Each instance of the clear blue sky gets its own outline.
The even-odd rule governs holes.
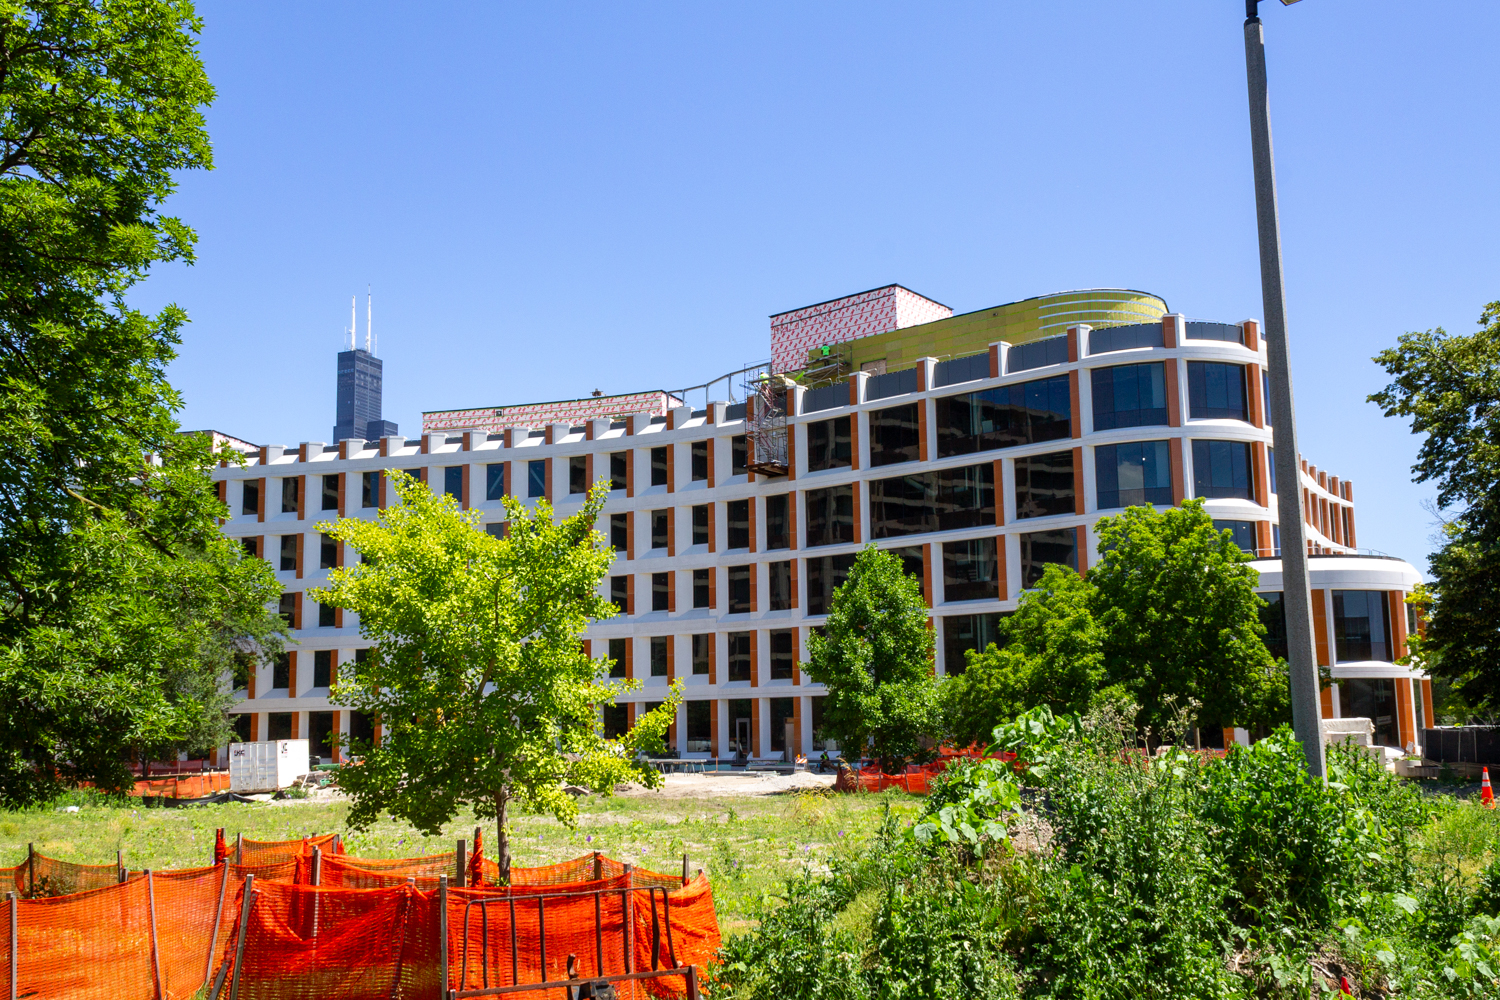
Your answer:
[[[253,4],[205,2],[202,50],[219,97],[208,115],[217,169],[186,177],[170,207],[200,233],[198,264],[159,270],[135,297],[144,308],[177,301],[193,318],[171,377],[187,397],[182,422],[268,443],[328,439],[333,421],[335,357],[351,295],[373,284],[387,415],[414,437],[424,409],[491,405],[698,383],[768,355],[768,314],[895,281],[963,311],[1073,287],[1121,286],[1153,291],[1189,317],[1230,321],[1261,316],[1239,1],[1045,3]],[[1363,400],[1384,382],[1369,357],[1409,329],[1472,330],[1484,302],[1499,298],[1500,65],[1493,57],[1500,4],[1308,1],[1291,8],[1264,2],[1301,444],[1309,460],[1355,482],[1360,542],[1425,564],[1433,522],[1420,504],[1432,491],[1408,482],[1415,439]]]

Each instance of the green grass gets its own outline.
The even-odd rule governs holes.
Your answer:
[[[688,853],[691,870],[703,869],[712,881],[721,930],[727,934],[750,927],[747,913],[757,899],[806,867],[823,868],[831,856],[855,851],[872,837],[887,801],[899,814],[914,814],[921,800],[895,791],[873,796],[801,792],[766,796],[671,798],[650,795],[583,798],[577,827],[570,829],[548,817],[522,815],[512,822],[512,854],[516,865],[537,866],[572,858],[594,850],[635,865],[667,873],[680,872],[682,855]],[[406,823],[384,818],[365,832],[351,832],[345,824],[349,803],[290,800],[285,802],[165,808],[115,804],[92,796],[70,796],[51,806],[21,811],[0,811],[0,865],[24,861],[28,842],[46,856],[82,864],[113,864],[116,850],[122,850],[127,868],[172,869],[210,864],[215,828],[223,826],[231,845],[236,832],[256,840],[292,839],[315,833],[342,832],[348,853],[370,857],[410,857],[453,850],[456,839],[470,835],[476,823],[471,814],[460,815],[437,836],[425,836]],[[493,822],[483,824],[486,844],[493,845]],[[66,804],[80,804],[77,814],[57,811]]]

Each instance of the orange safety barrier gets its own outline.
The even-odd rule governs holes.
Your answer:
[[[13,891],[23,898],[58,897],[110,886],[122,881],[118,865],[82,865],[50,858],[33,851],[28,851],[28,859],[13,868],[0,869],[0,884],[4,891]]]
[[[955,761],[967,759],[981,759],[984,755],[974,751],[960,751],[944,748],[939,759],[923,765],[908,765],[901,774],[884,774],[877,766],[840,767],[834,786],[836,791],[857,792],[876,792],[891,788],[898,788],[909,793],[923,795],[928,794],[930,782],[942,774]],[[1014,762],[1017,756],[1009,751],[988,756],[1008,762]]]
[[[313,848],[319,848],[324,855],[343,853],[340,839],[337,833],[307,837],[297,840],[275,841],[257,841],[243,838],[238,841],[239,853],[238,862],[242,864],[261,864],[293,860],[311,854]]]
[[[130,794],[136,796],[150,796],[177,799],[196,799],[229,790],[230,780],[228,772],[211,772],[201,774],[174,776],[137,780]]]

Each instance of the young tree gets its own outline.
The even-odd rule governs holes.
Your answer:
[[[999,628],[1001,641],[980,652],[969,651],[964,671],[943,681],[939,689],[946,731],[956,744],[987,743],[995,726],[1042,704],[1057,714],[1085,712],[1103,677],[1103,631],[1094,617],[1095,589],[1068,566],[1047,565],[1036,587],[1023,593],[1015,613],[1001,620]]]
[[[579,640],[589,621],[610,618],[616,609],[597,592],[614,556],[592,527],[607,497],[607,485],[595,485],[581,511],[556,523],[545,499],[530,510],[511,496],[504,499],[509,520],[506,538],[495,537],[478,528],[479,512],[459,510],[451,497],[434,495],[419,481],[398,471],[389,473],[402,502],[372,521],[350,518],[317,526],[361,554],[362,562],[331,572],[328,588],[310,591],[312,599],[358,613],[361,635],[375,644],[357,674],[341,672],[333,697],[380,720],[384,729],[379,745],[351,745],[360,763],[343,771],[341,785],[354,796],[350,825],[363,829],[386,811],[434,834],[465,804],[497,822],[497,857],[503,881],[509,880],[508,810],[513,806],[549,813],[572,825],[578,808],[562,785],[572,783],[607,792],[624,779],[658,787],[661,775],[637,759],[639,753],[660,753],[662,736],[675,718],[680,686],[618,741],[603,737],[597,711],[625,688],[608,682],[608,659],[589,659]]]
[[[809,662],[803,665],[809,676],[828,690],[823,713],[823,730],[837,741],[847,755],[857,756],[867,745],[886,773],[895,773],[906,760],[920,751],[923,738],[935,736],[938,728],[932,665],[933,640],[919,580],[905,574],[899,557],[870,545],[859,554],[844,583],[834,593],[825,628],[808,636]]]
[[[1373,359],[1393,378],[1385,389],[1368,397],[1388,416],[1409,417],[1412,433],[1426,435],[1412,470],[1414,481],[1437,483],[1437,506],[1445,512],[1441,547],[1432,557],[1425,633],[1412,643],[1435,678],[1447,682],[1471,708],[1491,714],[1500,712],[1500,301],[1485,306],[1477,332],[1454,336],[1441,329],[1402,334],[1396,347],[1382,352]]]
[[[1201,499],[1193,499],[1176,508],[1135,507],[1097,522],[1101,561],[1087,576],[1096,593],[1095,616],[1104,631],[1103,656],[1106,682],[1121,685],[1143,706],[1138,723],[1160,730],[1168,721],[1168,697],[1174,695],[1177,703],[1199,702],[1199,725],[1250,724],[1265,705],[1265,680],[1274,674],[1275,665],[1262,640],[1265,630],[1259,619],[1258,575],[1227,531],[1216,531]]]

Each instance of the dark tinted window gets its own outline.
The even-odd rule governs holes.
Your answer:
[[[692,545],[709,544],[709,505],[697,505],[692,508]]]
[[[844,583],[855,558],[853,554],[809,558],[805,560],[807,574],[806,587],[807,591],[806,604],[807,615],[826,615],[835,590]]]
[[[241,543],[245,553],[248,557],[255,558],[259,557],[258,544],[258,539],[253,537],[241,538]]]
[[[1201,497],[1217,499],[1230,498],[1251,499],[1250,444],[1244,442],[1193,440],[1192,446],[1194,481],[1194,495]]]
[[[1170,506],[1173,502],[1168,441],[1150,441],[1098,446],[1094,450],[1096,470],[1097,507],[1106,509],[1153,504]]]
[[[789,531],[790,527],[789,498],[787,494],[771,495],[765,498],[766,536],[765,549],[771,550],[788,548],[790,544]]]
[[[486,466],[486,500],[495,501],[501,500],[505,493],[505,463],[491,463]]]
[[[379,494],[380,471],[369,471],[362,474],[362,507],[369,508],[378,506]]]
[[[728,567],[728,614],[752,612],[751,581],[754,567],[749,565]]]
[[[1281,592],[1270,592],[1257,595],[1266,603],[1259,608],[1260,621],[1267,628],[1263,639],[1264,644],[1273,657],[1284,659],[1288,658],[1288,652],[1284,605]]]
[[[1272,423],[1271,412],[1271,399],[1268,372],[1262,371],[1262,377],[1264,402],[1263,415],[1263,420],[1266,426],[1270,427]]]
[[[713,644],[716,637],[712,634],[696,634],[691,636],[691,672],[696,675],[706,675],[711,672],[712,654]]]
[[[242,483],[242,515],[256,515],[259,511],[259,505],[260,489],[258,481],[247,480]]]
[[[444,491],[446,495],[458,500],[462,501],[462,488],[463,466],[451,466],[444,469]],[[329,496],[325,485],[324,504],[326,509],[331,509],[327,507]],[[336,487],[333,499],[335,508],[337,505]],[[327,478],[333,477],[325,477],[325,483]]]
[[[295,627],[295,620],[296,597],[291,593],[283,593],[279,600],[278,613],[289,627]]]
[[[943,572],[945,601],[956,601],[984,599],[1000,599],[996,538],[991,537],[943,543]]]
[[[650,637],[650,675],[664,677],[668,675],[668,637]]]
[[[712,703],[708,700],[693,700],[684,703],[686,730],[686,750],[691,753],[705,753],[712,751]]]
[[[1065,565],[1077,571],[1078,565],[1078,529],[1074,528],[1061,529],[1023,534],[1019,536],[1021,560],[1022,588],[1031,588],[1041,579],[1045,565],[1051,563]]]
[[[1168,425],[1169,419],[1163,362],[1095,368],[1090,371],[1094,430],[1100,430],[1141,426]]]
[[[1067,336],[1057,336],[1012,347],[1007,354],[1006,369],[1008,373],[1068,362],[1068,353]]]
[[[608,639],[608,655],[612,662],[610,668],[609,676],[613,678],[619,678],[627,676],[628,652],[628,645],[630,640],[622,638]]]
[[[1200,321],[1187,321],[1185,335],[1186,339],[1207,340],[1244,344],[1244,331],[1240,325]]]
[[[709,608],[711,604],[710,597],[710,574],[713,570],[707,569],[694,569],[693,574],[693,608]]]
[[[656,486],[668,485],[668,448],[664,447],[655,447],[650,450],[651,460],[651,485]]]
[[[662,549],[669,547],[670,521],[670,512],[667,508],[651,511],[651,549]]]
[[[918,411],[917,404],[908,404],[869,412],[870,458],[872,467],[918,460],[920,456],[920,441]]]
[[[1160,323],[1146,323],[1091,330],[1088,335],[1088,349],[1090,356],[1129,349],[1152,347],[1164,347],[1163,328]]]
[[[278,655],[273,663],[272,674],[272,689],[288,689],[290,682],[290,653],[284,652]]]
[[[975,392],[940,398],[936,401],[937,443],[938,457],[946,457],[1071,437],[1071,406],[1068,376],[1064,375]]]
[[[817,471],[851,466],[851,446],[850,417],[846,415],[826,420],[807,423],[808,459],[808,471]]]
[[[960,468],[871,481],[870,486],[871,537],[877,539],[926,532],[982,526],[996,522],[995,498],[992,462]]]
[[[318,627],[323,628],[331,628],[336,626],[336,607],[330,604],[319,604]]]
[[[731,475],[745,474],[747,470],[747,435],[736,435],[731,440]]]
[[[569,494],[583,494],[588,492],[589,487],[587,471],[587,456],[574,456],[569,458]]]
[[[625,513],[610,514],[611,547],[617,552],[627,552],[629,539],[628,522],[629,514]]]
[[[337,560],[337,542],[327,534],[320,534],[320,569],[327,569],[334,568]]]
[[[1388,594],[1384,591],[1336,590],[1332,592],[1334,611],[1335,649],[1338,661],[1373,661],[1392,662],[1393,654],[1390,641]]]
[[[625,735],[629,727],[628,704],[605,704],[601,710],[602,717],[601,726],[603,735],[608,738],[617,739]]]
[[[652,573],[652,611],[670,611],[669,574],[665,572]]]
[[[691,442],[691,481],[706,481],[708,477],[708,440]]]
[[[1194,418],[1225,418],[1248,420],[1244,365],[1191,361],[1187,364],[1190,416]]]
[[[808,547],[854,542],[854,509],[852,485],[843,485],[817,490],[810,490],[805,493],[806,523],[806,543]]]
[[[611,490],[622,490],[627,488],[627,469],[628,465],[627,452],[622,451],[610,453],[610,470]]]
[[[336,651],[328,650],[314,652],[313,687],[320,688],[327,688],[331,686],[331,680],[333,676],[333,659]]]
[[[279,567],[281,571],[292,571],[296,570],[297,554],[297,535],[284,535],[280,537]]]
[[[1015,459],[1016,509],[1018,519],[1074,513],[1076,509],[1073,452],[1070,450]]]
[[[546,497],[546,460],[532,460],[527,463],[528,469],[528,498]]]
[[[339,503],[339,477],[336,473],[322,476],[321,510],[337,510]]]
[[[925,582],[925,566],[924,547],[920,545],[890,548],[886,550],[901,560],[904,573],[916,579],[922,586],[922,591],[924,598],[928,598],[927,589]]]
[[[768,609],[774,611],[791,609],[791,561],[786,561],[768,563]]]
[[[282,513],[292,513],[298,511],[299,501],[299,479],[295,477],[282,478]]]
[[[628,613],[629,595],[629,576],[613,576],[609,579],[611,584],[610,591],[611,601],[622,614]]]
[[[942,618],[946,675],[955,675],[963,673],[967,665],[966,652],[970,650],[981,652],[991,644],[1000,642],[998,627],[1001,613],[948,616]]]
[[[733,632],[727,635],[728,658],[727,681],[749,681],[751,677],[751,632]]]
[[[726,504],[727,516],[727,545],[728,549],[748,548],[750,544],[750,524],[749,499],[730,501]]]
[[[773,630],[768,633],[770,648],[770,679],[775,680],[789,680],[793,678],[796,660],[796,632],[789,630]]]
[[[1232,540],[1240,549],[1252,555],[1256,554],[1257,545],[1255,523],[1251,521],[1213,519],[1214,530],[1219,531],[1227,530],[1232,532]]]
[[[267,739],[271,741],[290,739],[292,729],[293,713],[274,713],[268,713]]]

